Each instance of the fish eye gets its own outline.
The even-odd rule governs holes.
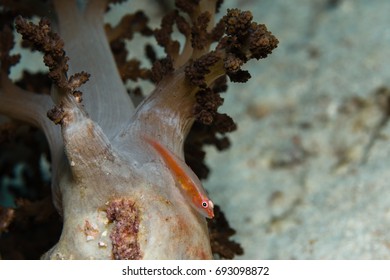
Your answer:
[[[208,203],[205,201],[202,202],[202,207],[205,208],[209,207],[208,206]]]

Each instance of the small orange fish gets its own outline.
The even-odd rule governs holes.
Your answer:
[[[209,199],[200,181],[191,169],[191,168],[186,165],[184,161],[178,158],[173,153],[163,146],[158,142],[154,140],[144,137],[147,141],[158,153],[162,158],[174,176],[174,177],[180,185],[180,189],[183,195],[191,204],[197,211],[205,217],[212,219],[214,216],[213,208],[214,206],[213,202]]]

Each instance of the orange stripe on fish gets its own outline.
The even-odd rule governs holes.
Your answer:
[[[213,202],[208,198],[207,194],[198,178],[191,169],[192,168],[188,167],[184,161],[180,159],[165,147],[158,142],[149,138],[144,137],[147,142],[155,149],[162,158],[165,163],[174,176],[174,177],[179,184],[181,192],[185,198],[189,201],[192,207],[205,217],[212,219],[214,216],[213,208],[214,206]]]

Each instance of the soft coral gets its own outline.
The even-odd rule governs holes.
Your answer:
[[[52,188],[55,204],[64,218],[63,232],[59,243],[46,254],[45,258],[114,258],[118,259],[149,258],[212,258],[206,221],[191,209],[175,186],[175,182],[163,163],[143,140],[145,135],[158,140],[180,158],[184,160],[184,142],[188,162],[201,178],[207,176],[207,168],[203,162],[204,153],[200,146],[212,143],[221,149],[228,147],[228,139],[222,135],[235,129],[236,125],[228,115],[219,113],[218,109],[223,102],[220,93],[226,89],[226,77],[235,82],[246,82],[251,75],[240,68],[249,60],[264,58],[277,46],[278,41],[263,25],[253,22],[251,13],[232,9],[214,26],[214,16],[222,1],[176,1],[177,9],[163,18],[161,28],[153,31],[148,27],[145,15],[140,12],[128,16],[115,27],[103,26],[103,16],[109,1],[100,0],[80,6],[74,1],[54,0],[52,4],[57,14],[55,25],[59,35],[53,31],[48,20],[42,19],[37,26],[19,17],[16,21],[17,30],[45,54],[44,60],[50,71],[49,75],[53,82],[51,96],[31,94],[12,84],[7,75],[8,69],[18,59],[6,55],[11,48],[6,43],[2,56],[2,86],[0,96],[0,112],[42,128],[48,138],[52,154],[53,176]],[[159,60],[148,46],[148,57],[154,62],[151,70],[141,68],[136,60],[127,61],[123,38],[132,38],[134,31],[149,36],[153,33],[167,55]],[[123,80],[149,79],[155,83],[154,91],[135,108],[126,92]],[[231,257],[236,253],[241,253],[240,247],[228,241],[230,235],[217,235],[213,224],[213,236],[223,236],[223,242],[213,241],[222,257]],[[181,52],[179,42],[171,38],[174,23],[186,39]],[[99,233],[92,239],[79,230],[86,225]],[[50,106],[49,118],[61,127],[61,132],[44,117]],[[14,8],[12,4],[4,5],[3,13]],[[119,209],[115,208],[118,203],[126,208],[117,215]],[[134,26],[127,32],[121,32],[126,25]],[[218,43],[215,50],[209,51],[213,41]],[[221,245],[225,243],[227,250],[224,254]],[[113,229],[110,235],[102,234]],[[229,228],[222,219],[224,228]]]

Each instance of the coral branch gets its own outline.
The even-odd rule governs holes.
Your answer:
[[[129,120],[134,107],[130,99],[122,82],[107,40],[104,29],[103,16],[106,7],[107,1],[102,0],[90,2],[85,12],[76,5],[76,1],[55,0],[54,5],[57,12],[59,29],[62,39],[66,42],[70,42],[64,46],[67,56],[77,58],[70,61],[68,73],[71,74],[84,70],[90,74],[90,81],[82,86],[84,108],[88,112],[89,116],[93,121],[97,122],[109,138],[113,137],[117,132],[115,126],[124,127]]]
[[[48,95],[37,95],[22,89],[12,83],[8,76],[11,67],[19,61],[20,55],[10,55],[9,53],[12,49],[14,45],[12,32],[10,28],[6,26],[1,33],[0,38],[0,59],[1,63],[0,80],[0,113],[25,122],[42,129],[47,135],[52,152],[54,152],[55,143],[58,141],[58,130],[54,129],[46,117],[47,110],[52,103]]]
[[[140,107],[137,111],[137,119],[146,119],[142,121],[142,126],[148,126],[144,121],[153,119],[158,126],[170,132],[154,131],[153,135],[170,135],[180,139],[187,135],[195,119],[206,125],[215,124],[218,128],[214,131],[222,133],[233,130],[235,126],[232,120],[226,115],[217,114],[217,110],[224,100],[218,96],[219,89],[213,92],[213,86],[223,75],[228,75],[233,82],[246,82],[250,76],[247,71],[241,70],[241,66],[252,58],[260,59],[266,57],[277,45],[278,41],[263,25],[252,22],[252,16],[250,12],[242,12],[237,9],[229,10],[227,14],[222,20],[226,34],[220,41],[215,51],[210,52],[188,62],[178,69],[167,67],[171,71],[153,71],[155,79],[161,81],[158,88]],[[175,44],[170,38],[173,22],[179,15],[175,11],[163,20],[162,28],[157,31],[156,35],[159,42],[166,47],[168,58],[178,53],[172,49]],[[200,42],[210,41],[210,37],[206,33],[198,34],[193,33],[193,45],[203,49],[206,45]],[[207,13],[200,13],[197,24],[203,27],[194,28],[199,31],[204,30],[208,19]],[[155,63],[155,69],[161,69],[170,64],[159,61]],[[193,16],[195,9],[188,8],[191,6],[179,6]],[[183,149],[179,146],[173,148],[179,155]],[[160,117],[163,111],[167,118]],[[172,146],[171,142],[165,145]],[[179,5],[185,5],[181,1]],[[172,96],[172,90],[176,93]],[[155,112],[152,108],[158,108]],[[181,76],[184,71],[185,75]]]
[[[118,24],[114,28],[110,24],[106,24],[105,28],[110,45],[119,71],[123,82],[125,82],[129,79],[136,82],[139,79],[137,78],[151,80],[151,71],[145,68],[141,68],[141,61],[134,59],[127,61],[128,52],[125,43],[126,40],[131,40],[136,32],[138,32],[144,36],[149,36],[153,35],[153,31],[148,25],[148,19],[143,12],[139,11],[138,12],[124,16]]]
[[[110,146],[109,141],[99,126],[87,117],[87,115],[83,108],[78,104],[81,102],[81,92],[76,89],[87,82],[89,78],[89,74],[85,72],[76,73],[68,78],[67,72],[69,67],[67,63],[69,59],[65,54],[63,41],[58,35],[51,30],[50,24],[47,20],[43,19],[36,25],[28,22],[20,16],[16,20],[16,27],[18,32],[22,34],[24,39],[32,42],[37,49],[44,53],[44,59],[45,65],[49,67],[49,77],[53,80],[57,87],[52,92],[56,105],[53,109],[49,110],[47,114],[52,121],[57,124],[61,124],[66,153],[70,164],[73,176],[79,180],[86,180],[94,170],[90,163],[95,162],[101,163],[109,158],[113,157],[113,152]],[[89,139],[88,147],[80,148],[85,139]]]
[[[13,36],[11,28],[7,26],[5,26],[1,32],[0,35],[0,51],[1,69],[0,69],[4,74],[8,75],[11,67],[17,63],[18,63],[20,59],[20,55],[11,55],[9,54],[13,47],[14,47]]]
[[[150,36],[154,33],[148,26],[148,19],[142,11],[138,11],[138,12],[124,16],[118,24],[114,28],[109,24],[105,24],[105,28],[107,35],[108,39],[110,43],[119,40],[124,40],[126,39],[131,40],[136,32],[138,32],[145,36]]]
[[[66,73],[68,69],[68,65],[67,62],[69,58],[65,56],[65,53],[63,49],[64,43],[56,33],[52,32],[49,19],[41,19],[38,25],[36,25],[19,16],[15,19],[16,31],[23,35],[23,39],[33,43],[35,48],[45,53],[44,58],[44,63],[50,69],[49,77],[61,88],[66,88],[67,84],[67,80]]]
[[[53,94],[53,99],[56,103],[56,107],[48,112],[49,118],[54,121],[55,124],[61,123],[67,112],[73,108],[75,104],[81,102],[81,92],[75,90],[89,80],[89,74],[85,72],[76,73],[68,78],[67,72],[69,67],[68,62],[69,58],[65,54],[63,40],[59,37],[57,33],[52,32],[49,20],[43,19],[36,25],[27,21],[19,16],[15,21],[17,31],[22,35],[24,40],[30,41],[37,49],[44,53],[44,63],[49,69],[49,76],[54,82],[58,89],[51,92],[59,94]]]
[[[6,77],[3,74],[1,79],[0,102],[0,113],[25,122],[42,129],[49,134],[54,134],[49,121],[46,117],[46,113],[52,104],[49,96],[45,95],[40,95],[25,91],[15,85]]]
[[[221,211],[218,205],[215,209],[216,213],[216,216],[214,220],[209,221],[210,236],[212,249],[214,253],[220,256],[225,259],[232,259],[236,255],[242,255],[243,251],[242,247],[237,243],[228,239],[235,234],[235,230],[230,227],[224,215]]]

